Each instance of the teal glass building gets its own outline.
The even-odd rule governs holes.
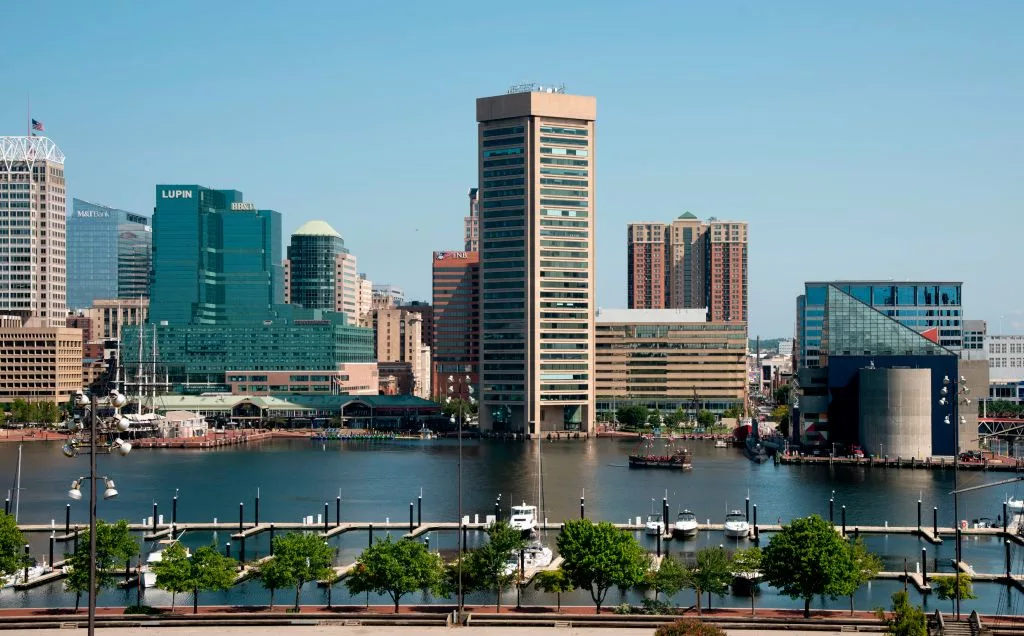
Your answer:
[[[290,265],[290,303],[309,309],[336,310],[336,292],[340,273],[338,269],[338,257],[347,253],[342,236],[324,221],[312,221],[304,224],[293,234],[287,252]]]
[[[99,299],[136,299],[149,296],[152,261],[152,232],[149,217],[78,199],[73,199],[72,211],[68,216],[66,233],[67,247],[67,304],[70,309],[86,309]]]
[[[237,190],[215,190],[195,185],[157,185],[154,217],[153,279],[150,320],[157,324],[218,324],[257,319],[268,316],[274,305],[283,303],[283,267],[281,263],[281,218],[277,211],[259,210]]]

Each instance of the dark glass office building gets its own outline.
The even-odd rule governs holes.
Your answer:
[[[154,274],[149,319],[158,324],[165,321],[170,325],[193,324],[221,324],[242,320],[247,321],[269,315],[274,305],[283,303],[283,268],[281,262],[281,219],[278,211],[257,210],[254,204],[244,201],[242,193],[235,190],[215,190],[195,185],[157,185],[153,226],[156,237],[153,253]]]
[[[336,300],[339,274],[338,257],[347,253],[342,236],[328,224],[322,221],[311,221],[304,224],[293,234],[287,252],[290,265],[290,303],[309,309],[320,309],[335,310],[338,305]]]
[[[74,198],[72,210],[67,220],[67,304],[70,309],[86,309],[99,299],[136,299],[149,296],[152,261],[152,235],[150,219],[145,216]]]

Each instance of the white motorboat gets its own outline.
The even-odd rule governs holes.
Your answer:
[[[0,588],[12,587],[17,584],[25,581],[25,571],[23,568],[1,579],[0,580]],[[45,566],[37,565],[33,565],[28,568],[28,577],[30,580],[47,573],[49,569]]]
[[[164,539],[157,542],[159,548],[149,553],[147,557],[146,562],[141,569],[144,587],[148,588],[152,588],[156,586],[157,573],[153,569],[153,564],[161,562],[163,558],[163,554],[166,549],[178,542],[180,535],[178,539]],[[185,551],[187,558],[192,555],[186,546]]]
[[[1024,499],[1017,499],[1011,496],[1007,498],[1006,503],[1009,514],[1020,514],[1024,513]]]
[[[661,515],[656,514],[652,514],[648,515],[645,525],[645,534],[655,536],[664,534],[665,528],[663,520]]]
[[[733,538],[747,538],[749,535],[750,527],[743,512],[737,510],[733,510],[726,515],[724,526],[724,533],[726,537]]]
[[[537,506],[528,505],[524,502],[521,506],[512,506],[509,524],[513,529],[518,530],[525,535],[533,534],[537,528]]]
[[[717,439],[714,444],[715,449],[716,448],[726,448],[728,447],[728,443],[723,439]]]
[[[529,545],[523,549],[522,559],[522,563],[524,570],[538,569],[548,567],[552,562],[554,557],[551,549],[537,542]],[[519,552],[515,551],[510,554],[502,573],[506,576],[512,575],[518,571],[520,566],[520,557]]]
[[[694,514],[688,510],[684,510],[678,513],[677,518],[672,529],[672,534],[674,538],[686,538],[696,536],[698,529],[698,521]]]

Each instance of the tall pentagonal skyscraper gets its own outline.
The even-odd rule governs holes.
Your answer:
[[[481,278],[481,428],[513,432],[589,430],[594,420],[594,183],[596,99],[592,97],[565,94],[564,90],[527,85],[514,87],[505,95],[477,99]]]
[[[0,137],[0,314],[18,316],[25,325],[41,327],[64,327],[66,312],[66,198],[64,171],[64,155],[51,139],[39,136]]]

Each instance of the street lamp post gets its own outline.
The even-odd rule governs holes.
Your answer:
[[[96,569],[97,479],[103,479],[106,487],[103,495],[106,500],[118,495],[113,480],[106,476],[98,477],[96,473],[96,456],[98,452],[110,453],[115,451],[123,456],[128,455],[132,447],[130,443],[116,437],[116,433],[127,431],[130,425],[129,421],[120,415],[120,410],[127,402],[127,398],[116,390],[111,390],[106,401],[114,408],[114,415],[100,421],[98,415],[99,401],[96,395],[88,397],[80,390],[75,395],[74,402],[76,406],[88,412],[89,425],[88,432],[88,443],[82,437],[82,425],[73,426],[72,439],[63,445],[62,450],[65,456],[71,458],[77,456],[81,447],[88,446],[89,464],[89,474],[73,482],[68,494],[73,499],[80,499],[82,495],[80,488],[82,481],[88,480],[90,484],[89,525],[89,577],[87,634],[91,636],[95,635],[96,597]],[[97,444],[97,435],[104,435],[104,442],[101,446]]]
[[[963,375],[951,380],[949,376],[944,376],[943,385],[940,391],[941,396],[938,403],[943,407],[950,407],[952,415],[946,415],[943,420],[946,425],[952,424],[954,428],[954,503],[955,549],[955,619],[960,620],[961,589],[960,584],[962,555],[961,530],[959,521],[958,502],[959,488],[958,477],[960,457],[959,436],[959,426],[967,421],[959,412],[961,404],[965,406],[970,405],[971,401],[967,396],[970,390]]]
[[[465,402],[460,399],[458,411],[458,434],[457,493],[458,535],[457,539],[458,551],[458,579],[457,602],[457,618],[460,623],[463,613],[464,596],[463,589],[463,560],[465,548],[464,542],[462,498],[462,456],[463,452],[462,435],[463,431]],[[448,379],[448,393],[447,400],[449,404],[457,385],[460,385],[459,395],[461,396],[463,388],[467,391],[469,403],[473,403],[472,395],[474,391],[469,375],[457,378],[449,374]],[[451,424],[456,424],[454,413],[450,419]]]

